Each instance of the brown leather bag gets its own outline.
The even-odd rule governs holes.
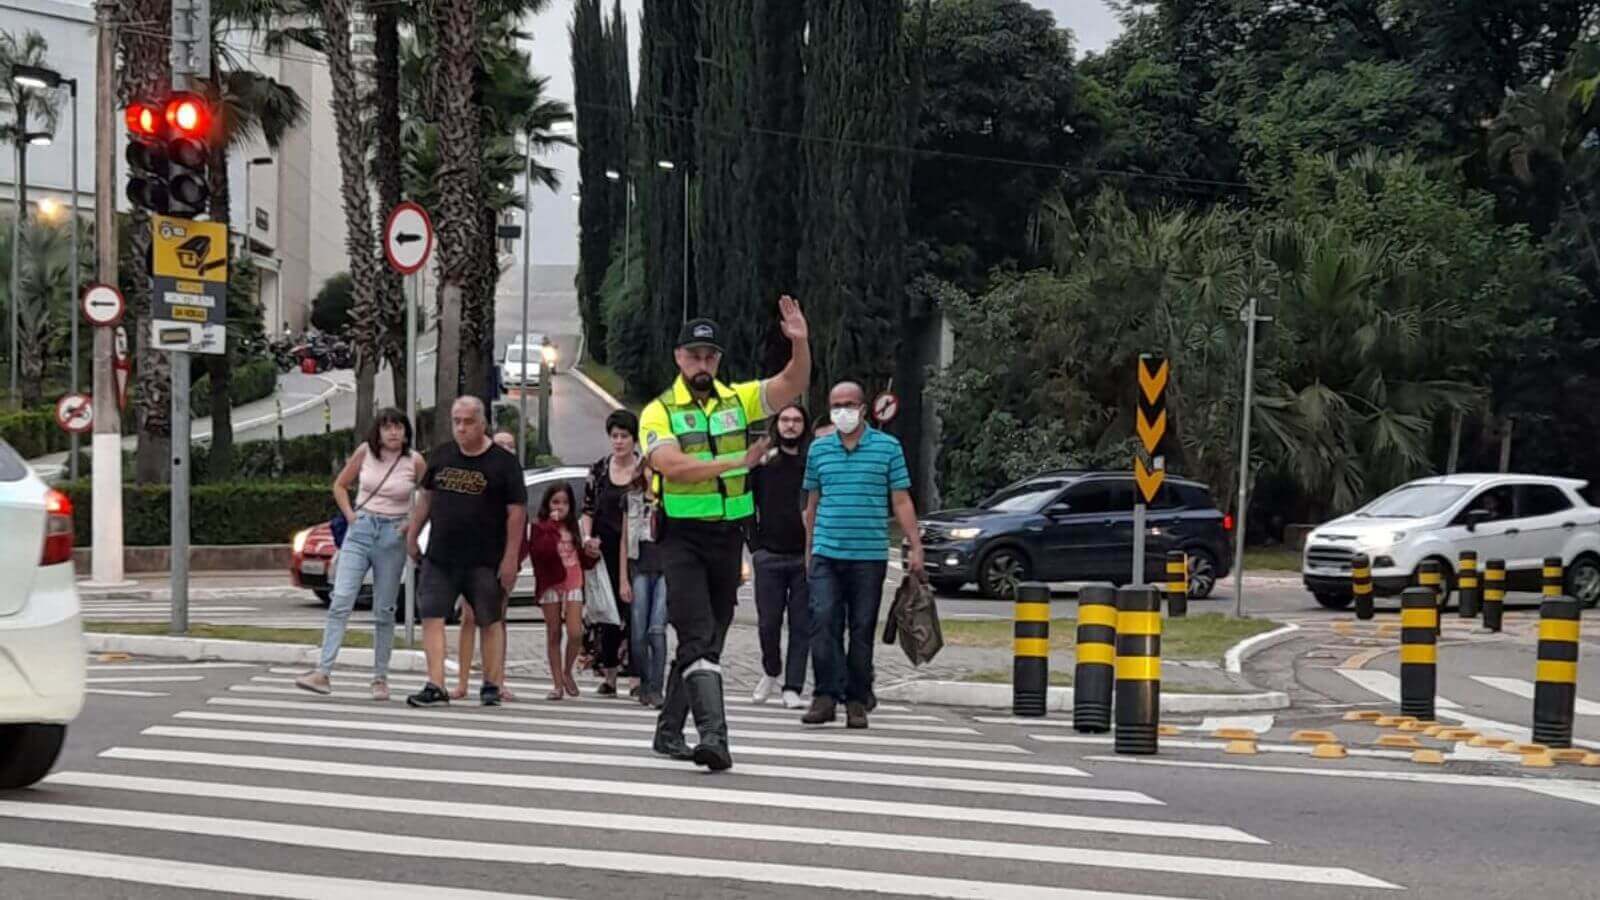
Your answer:
[[[902,580],[897,590],[884,627],[883,642],[887,644],[898,642],[910,662],[917,667],[932,660],[944,645],[935,595],[925,578],[908,573]]]

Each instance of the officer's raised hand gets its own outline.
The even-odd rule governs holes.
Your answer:
[[[785,294],[780,297],[779,303],[781,320],[780,325],[783,335],[791,341],[807,341],[809,335],[808,324],[798,302],[789,295]]]

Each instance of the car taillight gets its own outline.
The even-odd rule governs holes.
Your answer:
[[[1234,527],[1234,517],[1230,514],[1224,514],[1222,525],[1225,531],[1231,532]]]
[[[73,512],[71,501],[64,493],[52,489],[46,497],[46,527],[40,564],[44,566],[61,564],[71,561],[74,547],[74,535]]]

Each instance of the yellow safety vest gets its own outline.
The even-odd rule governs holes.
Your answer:
[[[672,434],[683,452],[690,457],[702,461],[742,459],[748,447],[747,433],[748,423],[741,399],[732,391],[719,384],[709,409],[703,408],[691,397],[687,403],[678,403],[675,388],[670,388],[656,399],[665,409]],[[741,466],[713,479],[694,482],[680,482],[661,476],[659,492],[664,513],[671,519],[738,520],[754,515],[754,499],[748,484],[748,470]]]

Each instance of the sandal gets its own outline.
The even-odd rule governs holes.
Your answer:
[[[546,699],[549,701],[559,701],[563,699],[564,695],[562,690],[558,687],[547,694]]]
[[[572,675],[569,674],[564,676],[565,688],[567,695],[574,697],[578,697],[580,693],[579,688],[576,681]]]

